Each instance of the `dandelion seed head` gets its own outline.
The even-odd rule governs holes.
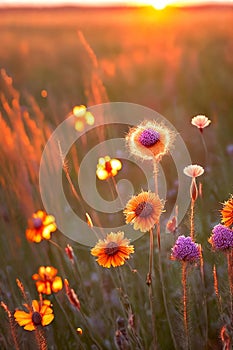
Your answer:
[[[160,161],[162,157],[169,152],[173,143],[175,135],[173,131],[168,128],[164,125],[155,121],[149,121],[145,120],[137,126],[130,129],[126,137],[126,143],[132,155],[133,155],[144,160],[151,160]]]

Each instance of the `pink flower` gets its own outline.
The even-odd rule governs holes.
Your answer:
[[[185,167],[183,171],[185,175],[189,176],[190,177],[195,178],[202,175],[204,172],[204,170],[202,166],[198,165],[190,165],[186,167]]]
[[[203,128],[207,127],[211,122],[211,120],[209,120],[206,116],[202,115],[198,115],[194,117],[193,117],[191,121],[191,124],[195,126],[200,129],[201,133],[203,130]]]

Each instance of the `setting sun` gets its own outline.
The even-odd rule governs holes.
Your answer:
[[[169,1],[167,0],[153,0],[149,1],[145,1],[145,3],[147,3],[149,5],[153,6],[155,9],[160,10],[164,9],[169,3]]]

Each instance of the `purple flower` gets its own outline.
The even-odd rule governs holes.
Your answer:
[[[160,134],[156,131],[152,129],[146,129],[140,134],[139,139],[139,141],[142,145],[146,147],[150,147],[154,145],[159,141],[160,141]]]
[[[219,250],[225,250],[233,248],[233,231],[227,227],[221,224],[218,224],[213,228],[212,233],[213,233],[209,240],[209,241],[212,245],[214,249]]]
[[[200,253],[199,249],[198,244],[192,241],[191,237],[186,237],[184,235],[180,236],[179,236],[173,248],[172,249],[172,258],[176,260],[187,261],[195,261],[199,259],[200,257]]]

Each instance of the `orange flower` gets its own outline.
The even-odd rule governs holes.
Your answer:
[[[33,217],[29,219],[28,224],[28,228],[26,231],[26,236],[28,240],[34,242],[38,243],[42,240],[44,239],[49,240],[51,237],[51,233],[55,231],[56,231],[57,227],[55,222],[55,218],[51,215],[47,215],[45,211],[40,210],[38,211],[31,216]]]
[[[160,124],[155,121],[144,121],[136,127],[130,129],[129,133],[126,137],[126,142],[129,149],[131,153],[137,157],[147,160],[153,160],[159,161],[170,149],[174,139],[174,133],[164,125]]]
[[[134,229],[143,232],[149,231],[154,225],[158,223],[161,214],[164,206],[163,202],[160,199],[155,193],[149,192],[141,192],[140,194],[131,198],[128,202],[124,211],[126,218],[126,224],[130,223],[134,225]]]
[[[134,246],[129,244],[130,242],[128,238],[124,238],[124,232],[120,232],[114,233],[112,232],[107,235],[106,239],[102,240],[100,239],[94,248],[91,249],[91,254],[97,257],[98,264],[109,269],[111,266],[115,267],[123,265],[128,258],[129,260],[130,254],[134,253]]]
[[[203,128],[207,127],[211,122],[211,120],[209,120],[206,116],[202,115],[198,115],[194,117],[193,117],[191,121],[191,124],[195,126],[200,129],[201,132],[203,132]]]
[[[57,269],[51,266],[40,266],[38,272],[38,274],[33,274],[32,279],[37,281],[36,282],[36,286],[38,293],[41,293],[49,295],[53,293],[55,293],[61,290],[63,286],[62,280],[61,277],[57,276]]]
[[[221,211],[222,219],[221,221],[225,226],[230,227],[232,224],[233,226],[233,197],[231,194],[231,196],[228,200],[223,203],[223,209]]]
[[[75,106],[73,109],[73,115],[77,118],[75,124],[75,129],[80,132],[84,130],[85,124],[89,125],[93,125],[95,121],[94,117],[91,112],[87,111],[87,107],[83,105],[79,105],[81,106]]]
[[[103,157],[105,158],[100,157],[97,166],[96,174],[97,176],[100,180],[105,180],[111,177],[116,176],[119,170],[121,170],[122,166],[122,163],[117,159],[112,159],[108,156]]]
[[[45,326],[49,324],[53,321],[54,317],[52,308],[51,307],[51,302],[48,300],[44,300],[36,301],[38,300],[33,300],[31,305],[25,304],[23,305],[27,308],[28,312],[23,311],[19,310],[15,311],[14,315],[16,322],[26,330],[31,331],[35,330],[37,326]]]
[[[186,167],[185,167],[183,171],[185,175],[189,176],[190,177],[195,178],[202,175],[204,172],[204,168],[199,165],[190,165]]]

